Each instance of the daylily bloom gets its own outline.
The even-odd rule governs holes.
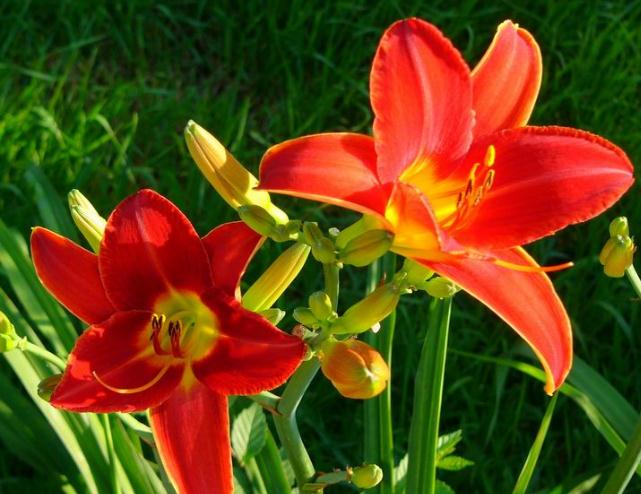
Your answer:
[[[239,221],[217,227],[201,239],[187,218],[170,201],[150,190],[142,190],[120,203],[109,217],[98,256],[45,228],[35,228],[31,240],[32,254],[37,273],[46,288],[70,311],[90,326],[79,338],[70,355],[65,373],[50,397],[54,407],[77,412],[130,412],[150,409],[150,421],[161,459],[179,493],[231,493],[233,489],[227,399],[228,394],[252,394],[278,386],[288,378],[300,363],[306,347],[300,339],[280,331],[260,316],[239,306],[239,279],[263,239]]]
[[[489,49],[472,72],[456,49],[435,26],[416,18],[394,23],[384,34],[375,56],[370,78],[370,96],[374,114],[373,137],[351,133],[318,134],[287,141],[268,150],[261,165],[259,188],[342,206],[364,213],[366,220],[396,234],[391,250],[420,262],[455,283],[487,305],[517,331],[536,352],[547,374],[546,392],[550,393],[562,384],[571,366],[572,349],[570,321],[546,273],[521,247],[573,223],[589,219],[613,204],[632,185],[632,166],[623,151],[601,137],[566,127],[526,127],[540,86],[542,68],[539,48],[531,35],[508,20],[501,24]]]

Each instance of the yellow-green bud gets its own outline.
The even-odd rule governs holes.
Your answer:
[[[238,207],[238,213],[242,221],[255,231],[261,235],[269,237],[281,235],[277,230],[277,224],[274,218],[262,207],[255,205],[244,205]]]
[[[385,230],[376,229],[367,231],[350,240],[340,252],[339,259],[343,263],[361,267],[368,265],[388,251],[392,244],[394,236],[389,232]]]
[[[80,191],[73,189],[68,193],[68,202],[72,218],[76,226],[95,252],[99,251],[101,241],[104,235],[106,225],[106,221],[96,210],[90,202]]]
[[[365,343],[354,339],[339,341],[331,337],[321,345],[319,356],[323,373],[343,396],[356,399],[366,399],[374,397],[384,390],[390,377],[389,368],[378,351]]]
[[[52,394],[56,387],[60,382],[62,378],[62,374],[56,374],[46,378],[39,382],[37,389],[38,396],[45,401],[49,402]]]
[[[311,311],[316,318],[321,321],[326,320],[334,314],[334,313],[331,301],[329,297],[325,292],[321,291],[317,291],[310,295],[308,300]]]
[[[435,298],[448,298],[454,295],[460,288],[448,279],[440,277],[436,277],[424,283],[421,287],[430,295]]]
[[[626,269],[632,265],[633,257],[636,247],[631,237],[618,235],[608,240],[602,250],[599,256],[599,261],[604,267],[604,273],[610,277],[622,277],[625,273]]]
[[[357,221],[348,227],[341,231],[339,233],[336,237],[336,246],[340,249],[344,249],[351,240],[370,230],[381,229],[383,226],[381,222],[376,218],[374,216],[364,215]]]
[[[320,325],[318,320],[310,308],[303,307],[299,307],[294,310],[293,315],[294,319],[298,322],[307,327],[314,327]]]
[[[629,236],[629,230],[627,217],[616,217],[610,224],[609,227],[609,232],[611,239],[617,236],[621,236],[625,237]]]
[[[262,207],[275,219],[278,224],[285,224],[288,220],[287,215],[272,203],[268,192],[254,189],[258,184],[256,177],[240,164],[226,148],[211,134],[194,122],[189,120],[184,132],[187,145],[191,155],[201,171],[210,183],[227,203],[235,209],[245,205],[257,205]]]
[[[369,464],[351,469],[351,483],[357,487],[363,489],[373,488],[381,482],[383,478],[383,471],[377,464]]]
[[[260,312],[259,314],[269,321],[271,324],[276,325],[283,319],[286,314],[286,312],[278,308],[272,308]]]
[[[16,333],[13,325],[4,313],[0,312],[0,353],[7,352],[14,349],[18,346],[19,341],[20,341]]]
[[[405,282],[412,286],[419,286],[434,275],[434,272],[425,266],[413,260],[406,258],[404,262],[402,270],[406,275]]]
[[[398,285],[389,283],[376,289],[362,300],[351,307],[340,317],[332,324],[332,333],[339,334],[358,333],[363,332],[371,328],[384,319],[395,309],[400,297],[400,291]]]
[[[334,262],[335,259],[334,244],[329,238],[324,235],[316,223],[310,222],[303,223],[303,235],[305,240],[310,246],[313,257],[319,262],[326,264]]]
[[[245,308],[255,312],[259,312],[270,308],[297,276],[303,267],[308,257],[310,250],[309,246],[300,243],[296,243],[283,252],[246,292],[242,298],[241,304]]]

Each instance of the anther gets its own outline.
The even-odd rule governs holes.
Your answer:
[[[489,170],[487,176],[485,180],[484,187],[485,190],[489,190],[492,186],[494,181],[495,175],[495,170],[491,169],[493,170]]]
[[[486,153],[483,161],[484,161],[485,166],[490,167],[492,167],[494,164],[496,156],[496,151],[494,146],[493,145],[489,145],[486,151]]]

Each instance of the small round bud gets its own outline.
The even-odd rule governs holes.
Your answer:
[[[599,262],[603,265],[605,274],[610,277],[622,277],[625,273],[626,269],[632,265],[633,257],[636,247],[633,241],[630,237],[618,235],[609,239],[603,248],[599,256]]]
[[[448,298],[454,295],[459,289],[454,283],[449,280],[445,278],[440,277],[436,277],[424,283],[422,287],[428,294],[435,298]]]
[[[321,291],[317,291],[311,295],[308,300],[311,311],[316,318],[321,321],[326,320],[334,314],[331,301],[329,297],[325,292]]]
[[[339,256],[339,260],[344,263],[360,267],[366,266],[386,253],[390,248],[394,238],[393,234],[385,230],[376,229],[367,231],[351,239],[340,252]]]
[[[322,372],[332,383],[342,396],[355,399],[366,399],[374,397],[384,390],[390,377],[389,368],[383,358],[375,349],[360,341],[353,339],[338,341],[331,337],[321,345],[320,359]]]
[[[272,309],[267,309],[263,311],[259,312],[259,314],[269,321],[271,324],[276,325],[286,316],[286,312],[278,308],[270,308]]]
[[[317,318],[314,314],[311,309],[304,307],[299,307],[294,310],[293,315],[294,319],[298,322],[305,326],[309,327],[313,327],[317,326],[319,322]]]
[[[17,347],[20,341],[16,333],[13,325],[4,313],[0,312],[0,353],[11,351]]]
[[[365,489],[373,488],[381,482],[383,478],[383,471],[377,464],[369,464],[354,468],[351,471],[351,483],[358,488]]]
[[[609,232],[611,239],[617,236],[621,236],[625,237],[629,236],[629,231],[628,222],[627,218],[622,216],[623,217],[618,217],[613,220],[612,221],[609,226]]]
[[[410,259],[405,259],[402,270],[406,275],[405,282],[410,285],[415,286],[419,286],[434,275],[433,271],[419,263]]]
[[[307,222],[303,224],[303,236],[305,240],[311,248],[313,257],[319,262],[326,264],[331,263],[335,261],[335,250],[333,241],[325,236],[316,223],[312,222]]]

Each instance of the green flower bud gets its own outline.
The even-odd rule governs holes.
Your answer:
[[[309,246],[300,243],[296,243],[283,252],[246,292],[242,298],[241,305],[245,308],[252,311],[257,312],[263,311],[270,308],[289,286],[298,275],[303,267],[308,257],[310,250]]]
[[[405,282],[410,285],[418,287],[434,275],[434,272],[425,266],[415,261],[406,258],[403,265],[402,272],[406,273]]]
[[[275,220],[266,210],[259,206],[255,205],[244,205],[238,207],[238,213],[242,221],[246,223],[248,226],[261,235],[270,237],[276,233],[277,224]]]
[[[276,325],[283,319],[286,314],[286,312],[278,308],[272,308],[259,312],[259,314],[269,321],[271,324]]]
[[[319,262],[326,264],[334,262],[335,258],[335,250],[333,241],[324,235],[316,223],[310,222],[303,223],[303,233],[305,241],[310,245],[313,257]]]
[[[332,324],[332,333],[339,334],[358,333],[363,332],[371,328],[384,319],[395,309],[400,297],[400,291],[398,285],[391,283],[379,287],[362,300],[351,307],[340,317]]]
[[[16,333],[13,325],[4,313],[0,312],[0,353],[11,351],[17,347],[20,341]]]
[[[315,327],[319,325],[319,321],[314,314],[311,309],[304,307],[299,307],[294,310],[293,315],[294,319],[298,322],[307,327]]]
[[[460,290],[454,283],[449,280],[445,278],[440,277],[436,277],[424,283],[421,287],[423,289],[430,295],[435,298],[448,298],[452,296]]]
[[[626,269],[632,265],[633,257],[636,247],[631,237],[618,235],[608,240],[602,250],[599,256],[599,261],[604,267],[604,273],[610,277],[622,277],[625,273]]]
[[[375,260],[385,254],[390,248],[394,238],[393,234],[385,230],[376,229],[367,231],[350,240],[340,252],[339,256],[339,260],[344,263],[360,267],[367,266]]]
[[[610,224],[609,227],[609,232],[611,239],[617,236],[621,236],[625,237],[629,236],[629,230],[627,217],[616,217]]]
[[[106,225],[106,221],[96,210],[90,202],[81,192],[73,188],[68,195],[68,203],[70,208],[72,219],[79,230],[95,252],[99,251],[102,238],[103,238]]]
[[[43,379],[38,385],[37,392],[39,397],[44,400],[48,402],[50,401],[52,393],[60,382],[62,378],[62,374],[56,374]]]
[[[344,249],[351,240],[370,230],[381,229],[383,226],[380,220],[372,216],[364,215],[358,221],[341,231],[336,238],[336,245],[340,250]]]
[[[321,291],[317,291],[311,295],[308,300],[311,311],[316,318],[321,321],[326,320],[334,314],[334,313],[331,301],[329,297],[325,292]]]
[[[369,464],[354,468],[351,471],[351,483],[357,487],[363,489],[373,488],[381,482],[383,478],[383,471],[377,464]]]

